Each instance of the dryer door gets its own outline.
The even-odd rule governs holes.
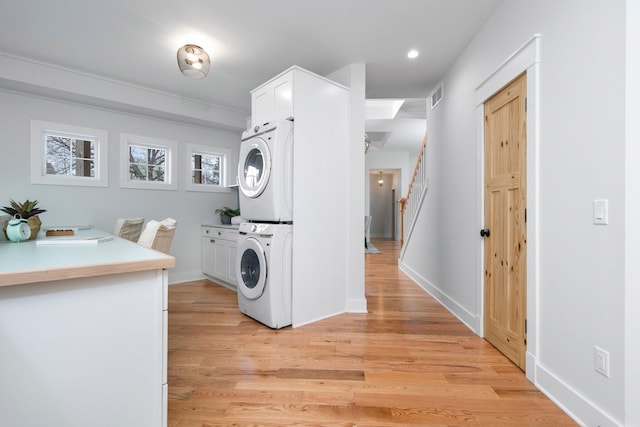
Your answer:
[[[267,275],[267,267],[265,254],[261,244],[254,238],[249,237],[241,241],[237,249],[236,268],[236,272],[238,283],[238,291],[242,293],[246,298],[254,300],[259,298],[263,294],[265,287]]]
[[[238,176],[240,189],[245,196],[251,198],[256,198],[260,196],[268,184],[272,166],[270,150],[265,140],[261,137],[254,137],[242,142],[239,155]]]

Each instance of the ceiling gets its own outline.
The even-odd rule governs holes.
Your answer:
[[[320,1],[300,0],[118,0],[101,1],[71,0],[22,0],[3,2],[0,15],[0,52],[75,70],[245,112],[250,113],[250,90],[294,64],[324,76],[351,63],[366,63],[366,98],[410,98],[424,105],[424,99],[495,9],[500,0],[324,0]],[[212,64],[208,77],[201,80],[188,79],[179,72],[176,61],[176,49],[187,43],[199,44],[210,53]],[[399,115],[416,114],[415,105],[408,101]],[[419,57],[411,60],[406,57],[410,49],[419,50]]]

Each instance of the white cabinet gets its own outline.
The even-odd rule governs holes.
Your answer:
[[[162,268],[174,265],[173,257],[150,250],[123,239],[117,239],[97,245],[40,246],[34,241],[0,245],[0,259],[10,261],[0,266],[0,425],[5,426],[20,426],[111,427],[115,426],[166,427],[167,403],[167,341],[168,273]],[[95,230],[77,231],[84,237],[105,234]],[[3,279],[11,277],[11,285],[3,285]],[[46,265],[47,273],[33,274],[41,270]]]
[[[292,70],[281,75],[261,86],[251,93],[252,103],[252,127],[264,124],[264,123],[280,119],[285,119],[293,117],[293,83],[294,71]]]
[[[361,258],[361,250],[354,241],[353,217],[347,208],[348,221],[327,221],[332,205],[348,206],[353,205],[353,197],[347,184],[351,179],[351,164],[357,157],[352,156],[352,145],[362,146],[362,127],[350,140],[351,119],[349,105],[350,94],[349,89],[328,79],[298,67],[293,66],[251,91],[253,126],[281,119],[294,117],[293,183],[293,241],[292,280],[295,291],[292,295],[292,323],[295,327],[344,312],[348,304],[349,277],[354,267],[349,264],[350,259]],[[316,171],[332,171],[320,174]]]
[[[222,285],[232,285],[233,289],[237,285],[235,270],[235,266],[237,243],[239,236],[238,229],[225,226],[219,226],[203,225],[201,228],[201,265],[203,273],[216,279],[223,281]]]

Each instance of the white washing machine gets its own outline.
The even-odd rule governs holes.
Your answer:
[[[243,223],[239,226],[240,240],[238,244],[236,262],[237,292],[240,311],[252,318],[274,329],[279,329],[292,324],[292,234],[293,226],[289,224]]]
[[[264,222],[287,223],[293,221],[292,195],[293,151],[293,122],[289,120],[274,121],[243,132],[239,155],[238,174],[240,214],[245,219],[256,222]]]

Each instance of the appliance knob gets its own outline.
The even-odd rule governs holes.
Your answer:
[[[255,224],[251,226],[251,231],[254,232],[257,230],[257,224],[256,226]]]
[[[258,132],[260,128],[259,126],[255,126],[253,130],[254,130],[254,133],[257,133]]]

